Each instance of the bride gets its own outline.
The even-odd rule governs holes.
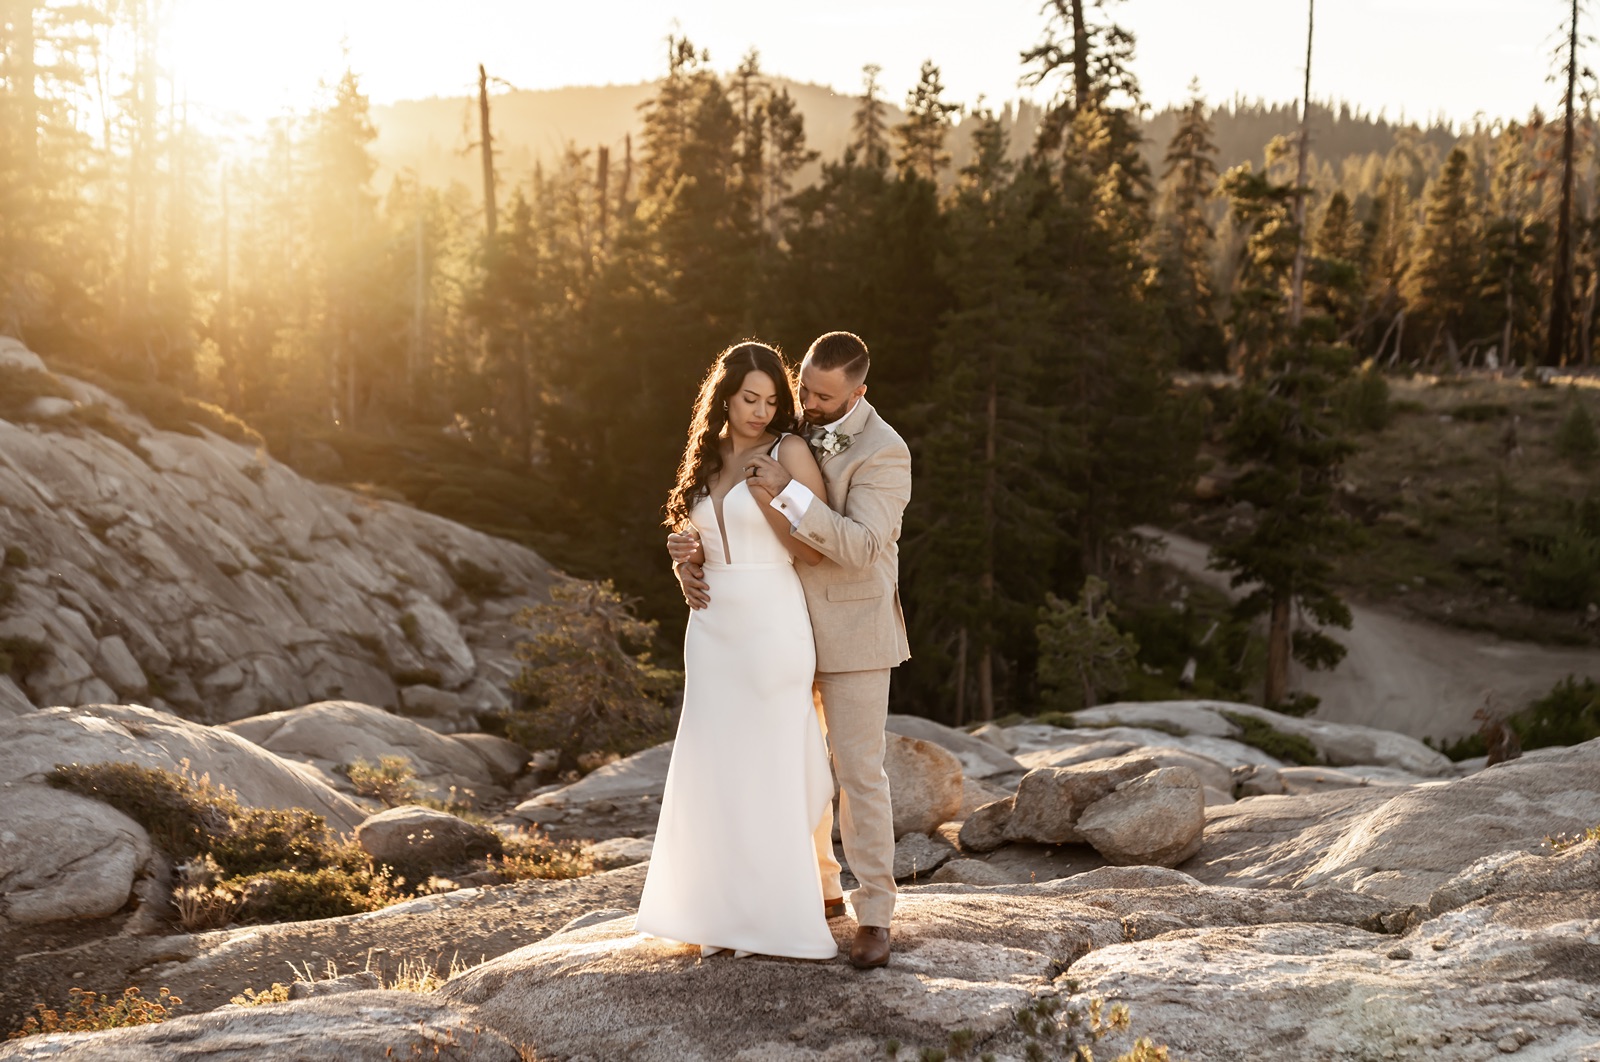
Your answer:
[[[770,507],[771,496],[748,478],[751,457],[770,454],[818,497],[826,497],[818,465],[800,435],[790,377],[776,350],[749,340],[726,349],[715,362],[700,389],[678,478],[666,505],[667,526],[698,531],[701,547],[690,559],[703,564],[714,604],[691,613],[684,644],[686,682],[682,710],[636,928],[651,935],[700,946],[706,956],[720,950],[809,959],[831,959],[838,949],[825,917],[823,885],[812,840],[832,799],[832,779],[812,693],[816,654],[807,606],[793,562],[816,564],[822,556],[789,533],[788,519]]]

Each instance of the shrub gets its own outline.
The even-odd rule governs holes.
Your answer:
[[[188,932],[197,932],[221,928],[230,922],[242,903],[242,896],[237,889],[223,885],[221,868],[208,854],[177,866],[178,884],[174,887],[173,900],[181,926]]]
[[[5,567],[24,568],[29,567],[30,559],[25,550],[20,547],[14,545],[5,547],[3,558]]]
[[[647,648],[655,638],[656,624],[639,620],[632,612],[632,602],[619,595],[612,584],[569,581],[552,586],[549,602],[523,611],[517,619],[518,625],[536,632],[533,640],[517,645],[517,657],[525,665],[511,686],[532,699],[535,707],[516,712],[507,726],[513,740],[529,748],[557,748],[557,772],[576,770],[580,754],[598,749],[627,753],[669,737],[673,714],[668,701],[680,687],[682,673],[655,665]]]
[[[1107,599],[1107,583],[1091,575],[1085,580],[1077,602],[1066,602],[1049,593],[1038,613],[1039,622],[1035,629],[1039,648],[1038,675],[1046,704],[1054,710],[1072,711],[1098,703],[1100,694],[1124,690],[1139,647],[1133,635],[1119,631],[1110,621],[1116,607]]]
[[[349,868],[352,862],[348,847],[338,840],[321,816],[307,810],[243,807],[236,805],[230,816],[229,828],[208,839],[209,852],[229,875],[246,875],[277,869],[308,871],[329,867]]]
[[[1379,431],[1388,426],[1391,418],[1390,393],[1386,379],[1380,372],[1367,370],[1353,375],[1339,389],[1337,396],[1342,418],[1349,428],[1364,431]]]
[[[1534,701],[1526,709],[1509,719],[1526,749],[1579,744],[1600,736],[1600,683],[1591,677],[1580,681],[1569,675],[1546,695]]]
[[[400,889],[402,883],[387,872],[364,872],[324,866],[311,872],[276,870],[229,880],[241,890],[243,897],[242,915],[260,921],[298,921],[328,918],[379,910],[403,898]]]
[[[0,674],[6,674],[19,683],[45,664],[49,657],[49,651],[45,643],[21,637],[0,637]]]
[[[1568,530],[1555,537],[1545,550],[1530,557],[1523,584],[1522,597],[1530,603],[1541,607],[1569,610],[1581,609],[1600,595],[1600,539],[1592,538],[1575,530]]]
[[[205,780],[195,780],[172,772],[130,763],[108,763],[56,765],[46,780],[49,785],[98,800],[120,810],[145,828],[155,845],[174,860],[183,861],[205,853],[210,839],[227,831],[231,812],[238,806],[224,791]]]
[[[230,1004],[247,1007],[286,1002],[290,999],[288,986],[275,981],[267,990],[258,993],[254,989],[247,987],[241,995],[236,995],[230,998]]]
[[[1449,412],[1455,420],[1479,423],[1502,418],[1510,415],[1510,407],[1501,403],[1468,403],[1456,407]]]
[[[415,772],[411,762],[403,756],[382,756],[376,765],[362,759],[349,763],[334,768],[349,779],[355,791],[360,795],[376,799],[391,808],[416,800]]]
[[[1574,399],[1554,438],[1554,446],[1558,455],[1574,464],[1585,465],[1594,459],[1600,452],[1600,437],[1585,404],[1580,400]]]
[[[498,860],[490,856],[482,862],[482,869],[496,872],[506,881],[535,880],[561,880],[586,876],[595,872],[597,868],[581,843],[574,841],[554,841],[542,833],[534,831],[521,831],[503,837],[504,853]]]
[[[1279,760],[1309,766],[1321,763],[1321,758],[1314,745],[1305,737],[1282,732],[1267,721],[1251,715],[1223,710],[1221,714],[1240,729],[1239,740]]]
[[[100,1031],[125,1027],[158,1023],[166,1020],[183,1001],[162,987],[155,1000],[144,999],[138,988],[129,986],[119,998],[103,997],[95,992],[74,988],[69,991],[69,1002],[63,1010],[52,1009],[41,1003],[35,1006],[35,1015],[26,1019],[19,1030],[11,1034],[10,1039],[46,1034]]]

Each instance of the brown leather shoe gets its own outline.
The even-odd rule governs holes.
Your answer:
[[[850,963],[858,969],[882,967],[888,964],[891,950],[889,929],[885,927],[859,926],[850,953]]]
[[[842,897],[834,899],[825,899],[824,904],[825,918],[830,920],[839,917],[843,917],[847,911],[845,901]]]

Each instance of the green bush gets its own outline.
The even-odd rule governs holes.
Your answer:
[[[1055,710],[1072,711],[1100,703],[1102,694],[1120,692],[1126,688],[1140,648],[1134,636],[1118,630],[1110,620],[1116,608],[1107,596],[1108,584],[1092,575],[1085,580],[1077,602],[1070,602],[1046,593],[1046,603],[1037,613],[1038,623],[1035,629],[1039,650],[1038,677],[1046,705]]]
[[[386,874],[332,867],[325,867],[309,871],[275,870],[233,879],[228,883],[242,890],[244,899],[241,916],[263,922],[298,921],[337,917],[378,910],[403,898],[397,881]]]
[[[1224,710],[1221,714],[1241,730],[1238,740],[1282,761],[1309,766],[1321,763],[1321,758],[1314,745],[1305,737],[1282,732],[1267,721],[1254,716]]]
[[[1600,598],[1600,539],[1590,537],[1575,530],[1570,530],[1559,535],[1545,550],[1530,557],[1524,580],[1522,596],[1529,603],[1542,607],[1567,610],[1577,610]]]
[[[1580,744],[1600,736],[1600,683],[1590,677],[1580,681],[1570,675],[1549,692],[1509,720],[1526,749]]]
[[[1389,424],[1392,415],[1389,387],[1386,379],[1380,372],[1364,371],[1356,374],[1341,385],[1337,397],[1342,418],[1348,427],[1361,431],[1380,431]]]
[[[45,664],[49,658],[49,650],[45,643],[18,636],[14,637],[0,637],[0,674],[5,674],[19,683]]]
[[[1558,455],[1574,464],[1585,465],[1592,461],[1600,452],[1600,438],[1586,406],[1581,400],[1574,399],[1554,438],[1554,445]]]
[[[1457,406],[1449,412],[1455,420],[1479,423],[1502,418],[1510,415],[1511,410],[1507,405],[1500,403],[1489,403],[1470,403]]]
[[[356,793],[378,800],[391,808],[412,802],[416,799],[415,771],[410,760],[402,756],[382,756],[376,764],[360,759],[347,764],[338,765],[335,770],[349,779]]]
[[[123,812],[144,827],[155,845],[175,861],[186,861],[207,851],[209,839],[225,832],[237,804],[218,788],[169,771],[123,762],[57,765],[46,779],[48,785],[101,801]]]
[[[254,874],[277,869],[308,871],[332,867],[349,870],[362,859],[358,850],[341,843],[321,816],[304,809],[253,808],[236,805],[230,816],[229,828],[207,840],[208,851],[226,874],[235,876]]]

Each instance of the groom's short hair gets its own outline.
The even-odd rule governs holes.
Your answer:
[[[815,367],[827,371],[842,369],[853,385],[859,385],[866,377],[871,364],[867,346],[861,338],[852,333],[844,331],[833,331],[818,337],[809,348],[806,357]]]

